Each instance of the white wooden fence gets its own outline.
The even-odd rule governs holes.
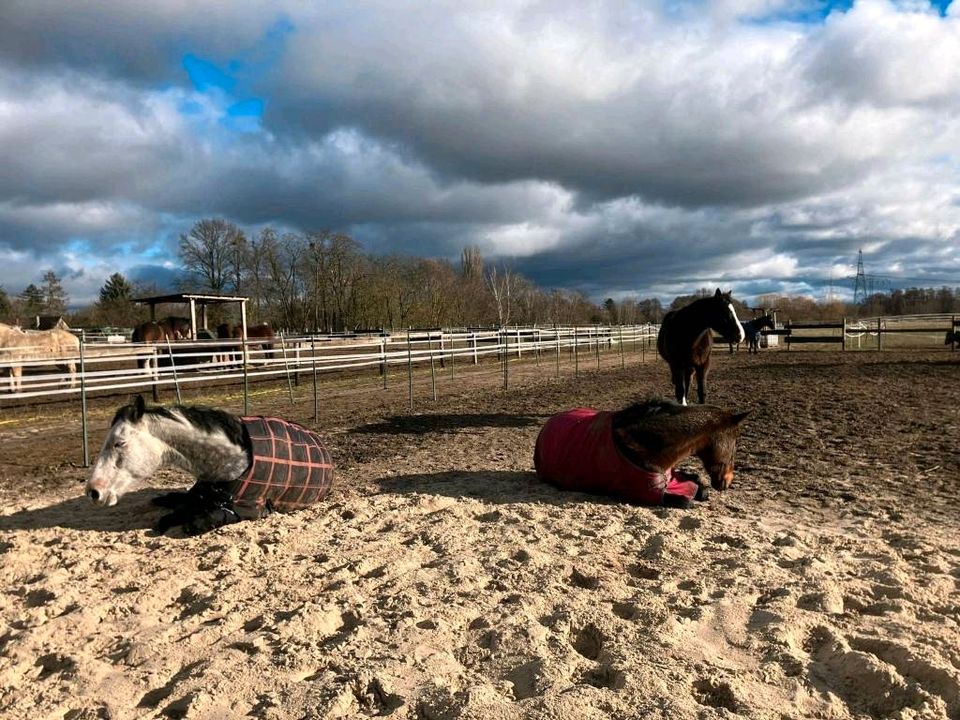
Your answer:
[[[381,376],[400,366],[408,368],[433,364],[474,365],[494,357],[506,365],[511,358],[547,358],[569,352],[578,362],[585,352],[615,349],[642,351],[656,337],[657,325],[595,326],[549,328],[517,327],[488,330],[417,330],[352,337],[319,335],[276,337],[271,348],[264,347],[264,340],[215,340],[151,344],[143,343],[90,342],[82,335],[79,354],[69,357],[31,356],[30,348],[0,349],[0,375],[8,375],[13,366],[24,366],[20,390],[13,393],[5,378],[0,378],[0,407],[15,400],[18,405],[31,398],[49,398],[130,392],[166,387],[175,387],[195,383],[246,383],[266,378],[297,378],[302,374],[325,373],[360,374],[374,367]],[[76,365],[76,383],[71,387],[68,363]]]

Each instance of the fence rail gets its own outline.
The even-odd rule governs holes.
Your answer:
[[[278,336],[269,347],[263,339],[190,341],[162,344],[90,342],[81,336],[81,351],[75,355],[58,357],[44,356],[39,348],[0,349],[0,373],[12,371],[16,367],[26,367],[19,392],[9,393],[0,380],[0,406],[15,400],[150,389],[156,394],[160,389],[199,383],[238,383],[273,377],[297,382],[304,373],[351,373],[373,368],[381,376],[400,366],[411,368],[433,364],[476,364],[494,358],[504,363],[511,357],[571,353],[578,357],[591,349],[634,349],[644,353],[659,328],[654,325],[539,328],[518,327],[487,330],[413,330],[400,333],[350,337],[321,335]],[[73,365],[81,382],[71,383],[71,373],[58,369]]]
[[[856,319],[843,318],[841,322],[789,322],[781,329],[761,331],[764,336],[774,335],[783,336],[788,349],[795,344],[840,344],[842,350],[853,349],[854,339],[858,350],[864,348],[863,338],[868,337],[876,340],[868,345],[868,349],[884,350],[886,337],[890,339],[925,336],[929,338],[918,338],[921,342],[932,339],[935,344],[949,344],[954,351],[959,345],[956,334],[960,328],[960,317],[952,314],[934,314],[932,315],[886,316]],[[899,341],[899,347],[919,347]],[[819,334],[807,334],[807,331],[814,331]]]

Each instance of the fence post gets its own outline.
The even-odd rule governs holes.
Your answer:
[[[470,341],[473,349],[473,364],[476,365],[478,364],[478,354],[476,333],[471,331],[471,337]]]
[[[166,340],[171,366],[175,387],[176,395],[178,404],[182,404],[182,400],[178,377],[169,336],[167,336]]]
[[[386,354],[386,338],[381,337],[380,342],[381,364],[381,372],[383,380],[383,389],[387,389],[388,379],[388,366]]]
[[[408,327],[407,334],[407,342],[408,388],[409,408],[412,413],[413,410],[413,390],[412,367],[412,358],[411,343],[410,330]]]
[[[319,406],[318,399],[317,374],[316,355],[316,342],[315,335],[311,335],[312,365],[313,387],[314,409],[314,420],[318,419],[318,410]]]
[[[621,363],[621,368],[624,369],[625,367],[625,362],[623,344],[623,328],[621,324],[618,329],[619,329],[619,347]]]
[[[243,375],[244,415],[249,415],[249,374],[248,364],[249,356],[246,339],[241,339],[241,352]]]
[[[877,317],[877,350],[880,351],[882,350],[882,328],[881,321],[882,321],[881,317]]]
[[[560,365],[561,345],[559,329],[555,325],[554,330],[555,334],[556,346],[556,377],[559,378],[560,374]]]
[[[503,349],[503,389],[508,391],[509,375],[509,330],[504,330],[503,333],[504,342]]]
[[[791,322],[789,319],[786,324],[786,333],[785,337],[788,351],[791,350],[791,337],[792,333],[791,328]]]
[[[841,350],[844,351],[846,350],[847,324],[847,318],[844,316],[842,319],[842,333]]]
[[[430,356],[431,372],[432,391],[433,401],[436,402],[437,400],[436,375],[434,354],[431,352]]]
[[[575,369],[575,377],[579,377],[579,352],[578,331],[577,326],[574,326],[574,347]]]
[[[288,385],[288,389],[291,405],[295,404],[294,403],[290,368],[286,351],[283,331],[280,331],[280,337],[282,354],[283,358]]]
[[[595,351],[596,353],[597,369],[600,370],[600,329],[597,325],[595,329],[596,335],[596,347]]]
[[[89,467],[88,425],[87,408],[85,356],[84,350],[85,346],[85,332],[81,331],[79,351],[80,349],[80,385],[81,401],[82,445],[83,467]]]
[[[956,350],[957,345],[957,320],[956,315],[953,315],[951,319],[951,352]]]
[[[157,346],[155,343],[151,343],[153,369],[152,376],[152,397],[154,402],[160,402],[159,387],[159,359],[157,350]]]
[[[456,347],[456,337],[454,333],[451,333],[450,348],[450,371],[451,379],[455,379],[455,369]]]

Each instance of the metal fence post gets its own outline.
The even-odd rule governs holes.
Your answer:
[[[246,339],[241,339],[241,352],[243,375],[243,387],[244,409],[244,415],[249,415],[249,391],[248,362],[249,356]]]
[[[86,386],[85,350],[85,332],[81,331],[79,351],[80,349],[80,379],[82,439],[82,445],[83,467],[89,467],[88,425]]]
[[[625,362],[623,344],[623,328],[621,324],[618,329],[619,329],[619,348],[621,363],[621,369],[625,368]]]
[[[316,342],[315,335],[311,335],[312,367],[313,396],[314,402],[314,420],[318,419],[319,411],[317,377],[316,350]]]
[[[435,362],[434,354],[431,351],[430,355],[431,375],[432,391],[433,401],[436,402],[438,398],[437,397],[436,375]]]
[[[579,347],[578,330],[576,326],[574,326],[574,348],[575,370],[575,377],[579,377]]]
[[[280,335],[281,348],[288,387],[289,397],[292,406],[294,403],[290,368],[286,350],[284,336],[283,332],[281,330]]]
[[[182,404],[182,400],[178,377],[169,336],[166,337],[166,342],[175,386],[176,395],[178,404]]]
[[[556,377],[559,378],[560,374],[560,363],[561,347],[560,334],[559,330],[555,324],[554,330],[555,334],[556,346]]]
[[[413,410],[413,389],[412,366],[412,358],[411,341],[410,330],[408,327],[407,334],[407,344],[408,388],[409,408],[412,413]]]
[[[597,325],[595,329],[596,335],[596,346],[595,350],[596,354],[597,368],[599,371],[600,367],[600,329]]]
[[[877,317],[877,350],[880,351],[882,350],[882,330],[881,317]]]
[[[503,334],[504,343],[503,344],[503,389],[508,391],[509,367],[509,331],[504,329]]]

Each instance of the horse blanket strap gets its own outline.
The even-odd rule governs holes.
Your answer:
[[[692,499],[697,494],[698,484],[671,470],[663,473],[643,469],[633,464],[621,454],[614,443],[612,425],[613,413],[584,408],[579,408],[551,417],[543,427],[536,441],[534,460],[538,478],[562,489],[609,495],[631,503],[650,505],[662,505],[664,493],[679,495]]]
[[[251,464],[246,473],[231,484],[230,493],[234,506],[242,517],[260,517],[270,511],[286,512],[302,508],[321,500],[328,491],[333,479],[333,464],[329,453],[316,434],[299,425],[279,418],[258,416],[240,418],[251,442]]]

